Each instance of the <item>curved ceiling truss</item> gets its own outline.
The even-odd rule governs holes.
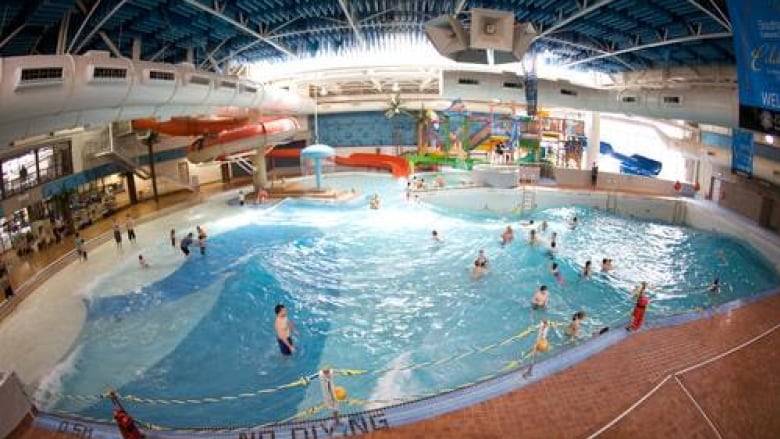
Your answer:
[[[317,55],[322,52],[376,44],[386,35],[397,33],[423,35],[423,23],[442,14],[454,14],[467,23],[471,7],[514,10],[517,21],[531,22],[540,33],[532,48],[538,52],[550,54],[553,63],[608,72],[617,72],[681,66],[734,63],[733,44],[725,0],[24,0],[0,0],[0,56],[39,54],[80,53],[90,50],[107,50],[117,55],[153,61],[176,62],[189,61],[199,67],[221,71],[232,63]]]

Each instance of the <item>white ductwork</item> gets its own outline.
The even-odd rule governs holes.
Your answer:
[[[83,56],[63,55],[48,55],[0,58],[0,145],[7,145],[13,140],[79,126],[100,125],[114,121],[153,117],[163,120],[176,116],[210,113],[218,107],[254,108],[263,113],[282,114],[305,114],[313,111],[313,104],[310,99],[289,91],[271,88],[253,82],[197,70],[188,63],[175,65],[109,57],[107,52],[92,51]]]
[[[560,80],[539,79],[537,85],[537,97],[540,108],[559,107],[611,113],[618,113],[664,119],[678,119],[724,126],[736,126],[738,121],[738,100],[736,87],[695,87],[688,89],[673,88],[665,89],[605,90],[587,87]],[[524,77],[509,73],[488,73],[468,71],[443,71],[442,95],[449,99],[497,99],[507,102],[525,103]]]

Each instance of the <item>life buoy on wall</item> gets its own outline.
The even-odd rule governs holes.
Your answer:
[[[695,192],[696,192],[700,191],[701,187],[698,181],[696,181],[693,187]]]
[[[674,190],[678,192],[681,190],[682,186],[682,184],[678,181],[676,181],[673,187],[674,187]]]

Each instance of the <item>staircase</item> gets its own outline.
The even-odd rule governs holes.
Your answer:
[[[141,147],[145,148],[134,132],[126,127],[121,123],[110,123],[108,127],[107,146],[92,154],[92,159],[107,158],[116,164],[127,170],[132,172],[140,178],[146,180],[151,178],[151,172],[145,167],[141,165],[134,159],[142,155]]]

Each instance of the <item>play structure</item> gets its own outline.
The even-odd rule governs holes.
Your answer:
[[[322,181],[323,163],[331,163],[335,154],[334,149],[329,146],[322,144],[314,144],[308,146],[300,151],[300,158],[302,169],[312,169],[315,175],[316,189],[321,191],[322,187],[321,183]],[[306,175],[307,171],[302,173]]]
[[[610,144],[605,142],[600,142],[600,153],[617,159],[620,163],[620,172],[624,174],[638,175],[651,177],[655,177],[662,171],[662,163],[644,156],[636,154],[629,156],[616,152]]]

